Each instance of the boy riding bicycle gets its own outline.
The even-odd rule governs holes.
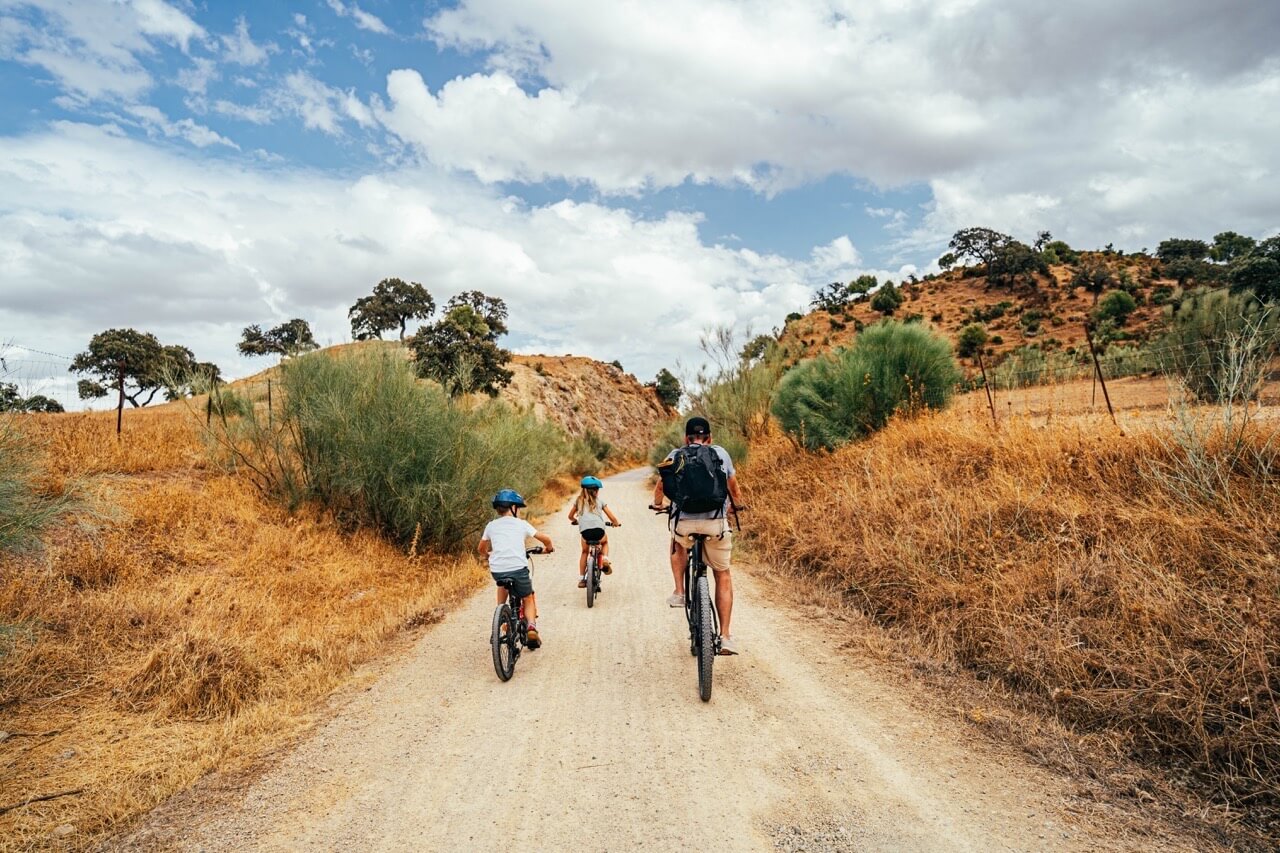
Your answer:
[[[582,543],[582,548],[579,563],[579,577],[578,588],[587,587],[586,571],[589,548],[592,544],[601,543],[601,571],[605,574],[612,574],[612,567],[608,555],[608,541],[605,518],[614,527],[620,526],[620,522],[604,502],[599,497],[599,490],[604,487],[602,481],[593,476],[586,476],[581,481],[581,493],[572,506],[568,516],[570,522],[579,526]]]
[[[527,634],[527,647],[532,651],[542,644],[536,626],[537,610],[531,575],[526,557],[525,540],[532,537],[543,545],[547,554],[554,553],[554,547],[549,536],[540,532],[526,521],[518,519],[518,510],[526,506],[524,499],[515,490],[503,489],[494,496],[492,505],[499,516],[486,526],[478,546],[478,553],[487,559],[491,574],[497,580],[512,580],[512,591],[523,606],[528,625]],[[500,585],[496,591],[498,605],[507,600],[508,590]]]

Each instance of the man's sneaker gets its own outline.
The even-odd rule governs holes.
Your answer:
[[[739,654],[738,647],[732,637],[728,636],[721,636],[720,649],[719,655],[735,655]]]
[[[527,635],[526,646],[531,650],[536,650],[542,645],[538,631],[535,627],[531,625],[527,629]]]
[[[581,576],[577,584],[578,588],[586,588],[587,584],[586,578],[585,576]]]
[[[668,606],[674,608],[679,607],[683,607],[685,602],[684,594],[674,593],[672,595],[668,596],[667,601]]]

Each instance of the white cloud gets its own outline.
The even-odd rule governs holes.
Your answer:
[[[352,120],[362,127],[371,127],[376,123],[371,109],[351,90],[343,91],[329,86],[306,72],[298,71],[286,76],[281,87],[272,94],[273,102],[278,108],[295,114],[302,118],[305,127],[333,135],[341,134],[341,121]]]
[[[267,61],[269,54],[275,50],[275,46],[270,44],[263,46],[259,45],[253,41],[250,35],[247,20],[242,16],[237,19],[235,32],[229,35],[225,34],[221,36],[226,61],[245,66],[253,66],[261,64]]]
[[[178,73],[177,80],[178,85],[194,95],[203,95],[207,93],[209,84],[219,78],[217,63],[211,59],[199,57],[194,57],[190,67],[182,70]]]
[[[264,107],[242,105],[223,99],[219,99],[212,104],[212,108],[216,113],[240,120],[260,125],[265,125],[271,123],[275,117],[271,110]]]
[[[418,168],[343,180],[295,170],[192,159],[85,125],[60,124],[47,133],[0,141],[0,196],[16,201],[0,216],[0,256],[7,258],[0,286],[0,328],[28,328],[50,352],[78,351],[92,333],[118,324],[148,328],[165,340],[186,343],[203,359],[215,359],[233,376],[256,368],[235,355],[234,345],[244,325],[302,315],[311,321],[322,342],[347,339],[346,308],[375,282],[390,274],[425,282],[439,302],[464,289],[480,289],[509,301],[514,345],[521,349],[618,358],[643,377],[676,360],[696,361],[698,331],[714,321],[768,328],[808,302],[813,284],[851,277],[858,253],[844,237],[799,260],[701,242],[696,215],[672,214],[656,218],[571,200],[534,207],[463,180]],[[136,116],[158,125],[165,117],[141,110]]]
[[[367,12],[354,3],[346,4],[338,0],[326,0],[329,6],[339,17],[350,17],[358,28],[384,35],[390,34],[391,30],[379,17]]]
[[[206,34],[205,30],[184,13],[161,0],[132,0],[131,4],[139,22],[139,28],[143,33],[164,38],[180,46],[184,53],[189,50],[189,42],[194,38],[204,38]]]
[[[125,110],[136,119],[150,132],[157,132],[168,138],[182,138],[198,148],[202,148],[214,145],[222,145],[240,150],[238,145],[207,127],[199,124],[188,118],[181,119],[175,122],[171,121],[157,107],[146,105],[131,105]]]
[[[983,223],[1022,233],[1035,223],[1087,244],[1132,235],[1223,227],[1262,232],[1280,222],[1280,204],[1270,190],[1280,169],[1280,111],[1261,109],[1276,99],[1280,67],[1273,48],[1280,33],[1280,4],[1233,0],[1211,6],[1192,0],[1169,0],[1154,17],[1148,4],[1134,0],[1095,0],[1052,8],[1019,0],[868,0],[796,0],[784,4],[730,0],[655,0],[649,3],[600,4],[581,0],[465,0],[426,21],[439,45],[484,53],[489,71],[448,81],[433,93],[411,68],[389,74],[384,125],[434,163],[491,181],[565,179],[619,194],[706,180],[767,193],[833,174],[849,174],[882,186],[927,182],[937,202],[925,226],[902,242],[935,245],[952,222]]]

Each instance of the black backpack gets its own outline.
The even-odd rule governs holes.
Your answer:
[[[664,494],[669,497],[679,513],[696,513],[721,512],[728,498],[727,476],[720,456],[711,445],[693,444],[678,449],[673,457],[659,466]]]

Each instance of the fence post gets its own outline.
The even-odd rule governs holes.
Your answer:
[[[211,423],[212,405],[212,395],[214,391],[211,386],[206,401],[206,427],[209,427]]]
[[[1098,382],[1101,386],[1109,414],[1114,424],[1118,425],[1110,399],[1108,391],[1094,344],[1092,337],[1092,329],[1086,325],[1085,332],[1095,369],[1095,376]]]
[[[122,362],[117,365],[118,369],[118,395],[117,418],[117,437],[121,436],[122,428],[122,418],[124,398],[124,363]]]
[[[993,397],[989,381],[985,370],[985,366],[983,361],[981,347],[977,351],[977,359],[984,382],[984,389],[989,402],[989,406],[993,420],[993,425],[998,426],[998,422],[994,405]]]
[[[269,377],[267,381],[268,401],[268,419],[269,427],[273,426],[273,408],[272,381]]]

